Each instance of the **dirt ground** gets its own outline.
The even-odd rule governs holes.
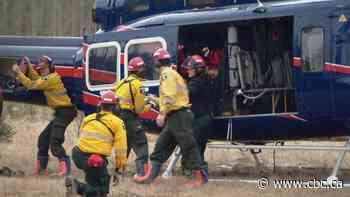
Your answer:
[[[298,197],[328,196],[349,197],[350,189],[346,188],[338,189],[275,189],[271,184],[264,190],[259,189],[256,181],[264,176],[271,180],[289,179],[294,180],[325,180],[329,175],[335,162],[336,152],[314,151],[275,151],[275,170],[273,159],[274,151],[265,151],[258,155],[263,165],[258,168],[250,152],[243,152],[236,150],[219,150],[209,149],[206,154],[206,158],[209,164],[211,178],[216,179],[204,187],[196,190],[188,190],[182,186],[187,180],[181,174],[178,165],[174,177],[168,180],[160,178],[150,185],[139,185],[133,182],[131,178],[134,172],[134,163],[130,157],[127,175],[121,178],[121,183],[112,187],[111,196],[130,197],[183,197],[197,196],[208,197],[225,197],[240,196],[247,197],[260,196],[275,197],[279,196]],[[58,163],[52,156],[49,165],[49,171],[54,175],[46,176],[33,176],[36,151],[36,141],[40,132],[50,120],[52,111],[45,107],[5,102],[4,121],[14,127],[16,133],[9,141],[0,141],[0,168],[6,166],[19,171],[23,171],[25,175],[17,177],[0,177],[0,197],[42,197],[46,196],[55,197],[65,196],[65,190],[63,179],[55,175]],[[82,116],[80,115],[69,127],[66,136],[65,148],[70,151],[78,136],[77,132]],[[350,159],[347,155],[339,179],[345,182],[350,180]],[[150,150],[153,150],[153,146],[156,136],[149,135]],[[74,167],[73,174],[82,178],[82,173]],[[313,142],[313,144],[333,145],[329,142]],[[310,142],[291,142],[291,144],[306,144]],[[251,181],[239,182],[238,179],[245,179]]]

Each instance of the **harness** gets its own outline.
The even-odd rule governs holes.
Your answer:
[[[127,83],[129,84],[129,91],[131,96],[133,107],[134,105],[134,113],[136,113],[135,99],[134,96],[131,85],[131,82],[135,80],[136,79],[133,79],[129,80],[124,80],[116,89],[117,92],[121,86]]]
[[[101,120],[106,114],[97,113],[95,118],[91,120],[90,120],[84,124],[87,124],[93,121],[96,121],[100,123],[105,126],[112,135],[114,139],[115,134],[109,126]]]

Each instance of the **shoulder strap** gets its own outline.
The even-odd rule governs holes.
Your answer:
[[[114,138],[115,134],[109,126],[101,120],[104,115],[105,117],[105,114],[97,113],[95,119],[90,120],[84,124],[87,124],[93,121],[97,121],[99,122],[107,128]]]
[[[116,91],[123,85],[127,83],[129,84],[129,89],[132,101],[132,103],[134,107],[134,111],[136,114],[135,100],[134,95],[132,89],[131,82],[135,80],[136,79],[127,80],[126,78],[116,89]]]
[[[135,79],[131,79],[133,80],[128,81],[129,85],[129,89],[132,100],[132,101],[134,108],[134,112],[136,113],[135,99],[134,96],[131,85],[131,82]]]

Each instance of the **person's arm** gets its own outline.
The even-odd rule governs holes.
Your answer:
[[[49,80],[46,78],[40,78],[36,80],[33,81],[27,77],[21,72],[17,74],[17,76],[19,80],[23,85],[24,86],[28,89],[33,90],[43,90],[47,89],[50,85],[50,80]]]
[[[169,112],[169,108],[175,103],[175,98],[177,91],[177,89],[176,78],[172,75],[167,72],[165,73],[163,73],[161,77],[161,85],[160,87],[162,95],[163,98],[160,101],[160,114],[164,115],[164,116]]]
[[[127,160],[127,143],[126,130],[124,124],[125,123],[121,120],[116,120],[112,122],[115,126],[114,130],[115,134],[114,139],[115,159],[116,163],[116,169],[120,171],[124,171],[126,166]]]

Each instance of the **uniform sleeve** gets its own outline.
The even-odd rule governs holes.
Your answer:
[[[126,131],[124,123],[122,120],[117,121],[116,119],[115,126],[116,124],[115,128],[114,132],[115,132],[114,146],[116,158],[114,159],[119,160],[126,160],[127,158],[127,142]]]
[[[175,76],[168,72],[164,72],[166,73],[162,73],[161,78],[161,85],[160,87],[163,98],[162,99],[160,105],[161,106],[160,113],[166,115],[170,106],[175,103],[175,98],[177,91],[177,87],[176,80]]]
[[[135,102],[135,109],[136,113],[140,113],[145,112],[145,96],[142,90],[142,86],[141,82],[139,83],[134,83],[133,86],[133,91]]]
[[[32,64],[31,63],[28,67],[28,77],[32,80],[36,80],[40,78],[39,73],[38,75],[37,71],[35,71]]]
[[[33,81],[27,77],[22,73],[21,72],[18,76],[18,77],[21,82],[27,89],[36,90],[43,90],[47,89],[50,85],[50,80],[48,80],[44,78],[40,78],[36,80]]]

